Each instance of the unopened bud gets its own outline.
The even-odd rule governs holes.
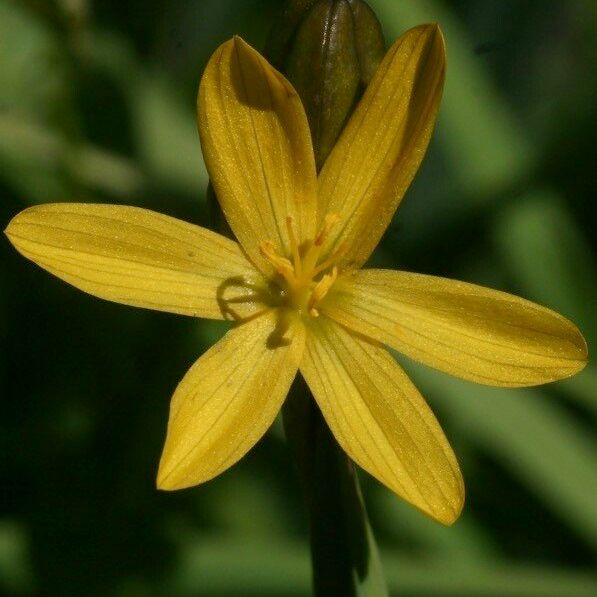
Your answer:
[[[266,48],[266,55],[273,65],[286,75],[301,96],[310,125],[318,170],[322,166],[337,140],[345,124],[383,57],[385,48],[380,24],[370,7],[362,0],[288,0],[276,25],[273,29]]]

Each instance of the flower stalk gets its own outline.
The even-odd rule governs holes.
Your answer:
[[[374,535],[369,522],[355,466],[335,440],[320,412],[310,391],[302,379],[297,377],[282,410],[284,427],[297,467],[309,516],[313,590],[315,596],[334,595],[381,597],[388,595]]]

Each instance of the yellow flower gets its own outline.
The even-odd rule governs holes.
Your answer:
[[[55,275],[92,295],[126,304],[204,318],[234,318],[239,323],[195,363],[178,386],[172,399],[167,435],[158,475],[158,487],[168,490],[189,487],[213,478],[239,460],[268,429],[281,407],[297,370],[303,375],[339,444],[358,464],[414,506],[446,525],[459,516],[464,500],[463,480],[454,454],[430,408],[383,345],[456,376],[495,386],[528,386],[567,377],[584,368],[588,352],[581,334],[572,323],[550,310],[511,295],[465,283],[419,274],[361,268],[374,250],[420,164],[433,129],[444,79],[446,53],[439,27],[430,24],[409,30],[390,49],[318,178],[308,125],[302,104],[290,83],[239,37],[228,41],[214,53],[203,76],[198,97],[198,123],[205,160],[225,216],[239,243],[205,229],[143,209],[109,205],[57,204],[32,207],[15,216],[5,233],[22,254]]]

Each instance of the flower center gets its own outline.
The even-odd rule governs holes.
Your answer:
[[[283,281],[283,294],[289,306],[313,317],[319,317],[318,305],[328,293],[338,276],[338,268],[336,264],[346,251],[346,245],[341,245],[339,249],[323,261],[319,262],[323,245],[330,231],[339,218],[334,212],[326,215],[322,226],[314,239],[299,245],[294,231],[293,220],[290,216],[286,218],[286,222],[291,253],[289,258],[282,255],[277,251],[272,241],[265,241],[260,244],[260,250],[262,254],[272,265]]]

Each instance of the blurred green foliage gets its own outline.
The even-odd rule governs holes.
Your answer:
[[[170,394],[192,361],[225,330],[225,325],[136,310],[91,299],[38,270],[1,242],[0,333],[2,415],[0,419],[0,592],[9,595],[137,596],[170,595],[296,597],[310,594],[306,523],[298,486],[279,424],[238,466],[203,487],[171,494],[155,492],[154,478],[165,429]],[[371,0],[390,41],[411,25],[436,20],[445,32],[449,56],[446,92],[436,135],[422,169],[373,261],[377,264],[469,280],[523,295],[562,312],[581,326],[591,347],[597,340],[595,323],[594,148],[597,7],[593,1]],[[237,32],[260,48],[281,4],[273,0],[95,0],[0,0],[0,214],[3,222],[28,205],[49,201],[117,202],[143,206],[198,223],[207,223],[206,181],[194,120],[195,92],[202,68],[215,46]],[[455,380],[411,363],[398,355],[434,408],[461,459],[469,498],[462,519],[450,530],[430,522],[367,478],[365,493],[392,594],[419,596],[580,596],[597,594],[594,560],[597,544],[597,477],[594,425],[597,412],[597,369],[593,363],[575,379],[528,390],[490,389]]]

